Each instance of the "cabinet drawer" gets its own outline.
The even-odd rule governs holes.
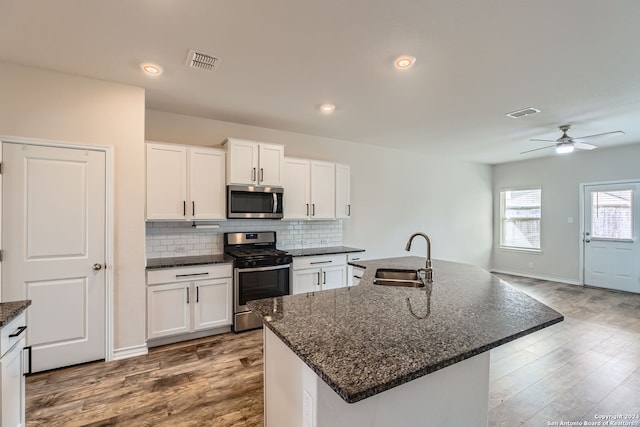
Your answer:
[[[160,269],[151,270],[147,271],[147,285],[153,285],[167,283],[184,282],[216,278],[224,278],[231,277],[232,273],[232,264],[218,264],[210,265],[202,265],[187,267]]]
[[[7,352],[13,345],[21,339],[26,336],[26,331],[22,328],[26,326],[26,317],[25,312],[23,312],[8,323],[3,326],[0,333],[0,356]]]
[[[338,254],[336,255],[310,256],[304,257],[293,257],[293,270],[305,269],[310,268],[319,268],[332,266],[337,265],[346,265],[346,256],[343,254]]]

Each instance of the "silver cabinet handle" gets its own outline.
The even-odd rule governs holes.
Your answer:
[[[187,287],[186,290],[186,303],[188,304],[190,303],[189,292],[189,287]]]
[[[327,261],[322,261],[310,262],[310,266],[311,265],[323,264],[332,263],[332,260],[325,260]]]
[[[183,216],[186,216],[186,201],[183,201]]]
[[[256,168],[254,168],[256,167],[252,168],[251,179],[252,182],[256,181]]]
[[[312,215],[310,216],[315,216],[315,204],[312,204]]]
[[[315,273],[317,274],[317,286],[320,286],[320,274],[319,272]]]
[[[347,216],[350,216],[351,214],[351,205],[349,205],[351,204],[347,205],[348,211]]]
[[[20,336],[27,328],[27,326],[19,326],[15,333],[9,335],[9,338],[12,338]]]
[[[196,303],[199,303],[199,286],[196,286]]]
[[[323,271],[323,284],[326,284],[326,272]]]
[[[309,216],[309,203],[306,203],[306,216]]]
[[[99,263],[95,263],[94,265],[93,263],[92,269],[96,271],[101,270],[103,267],[103,265]]]
[[[264,180],[264,172],[263,168],[260,168],[260,177],[259,182],[263,182]]]
[[[195,216],[195,201],[192,201],[192,216]]]

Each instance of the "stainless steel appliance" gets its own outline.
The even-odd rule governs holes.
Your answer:
[[[283,187],[264,187],[245,185],[229,185],[227,188],[227,218],[251,218],[274,219],[279,219],[283,218]]]
[[[276,249],[276,234],[273,230],[266,232],[244,232],[224,233],[224,252],[234,259],[234,307],[233,330],[237,332],[262,327],[261,320],[247,308],[246,302],[252,300],[286,295],[290,294],[290,269],[292,258],[287,252]]]

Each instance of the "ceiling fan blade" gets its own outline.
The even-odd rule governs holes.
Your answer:
[[[555,140],[537,139],[531,139],[528,141],[539,142],[544,142],[556,144],[558,142]]]
[[[543,147],[530,150],[522,152],[519,154],[524,154],[528,153],[545,149],[552,148],[554,147],[550,146],[546,146],[548,147]]]
[[[573,144],[576,149],[588,150],[592,150],[598,147],[595,145],[581,142],[577,142],[574,140]]]
[[[583,137],[573,138],[572,139],[573,142],[581,142],[588,139],[598,138],[611,135],[621,134],[625,134],[625,132],[620,130],[616,131],[602,133],[584,136]]]

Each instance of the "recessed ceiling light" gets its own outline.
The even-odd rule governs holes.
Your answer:
[[[397,58],[396,58],[394,62],[395,67],[399,69],[405,69],[409,68],[415,63],[416,59],[414,56],[401,56]]]
[[[536,108],[530,107],[528,107],[523,109],[511,112],[506,114],[506,116],[516,119],[519,118],[529,115],[539,113],[541,112],[541,110]]]
[[[320,106],[320,111],[325,114],[329,114],[333,113],[335,109],[335,105],[331,104],[324,104]]]
[[[156,76],[161,74],[162,72],[162,68],[156,65],[152,64],[141,64],[141,66],[142,70],[146,72],[147,74]]]

